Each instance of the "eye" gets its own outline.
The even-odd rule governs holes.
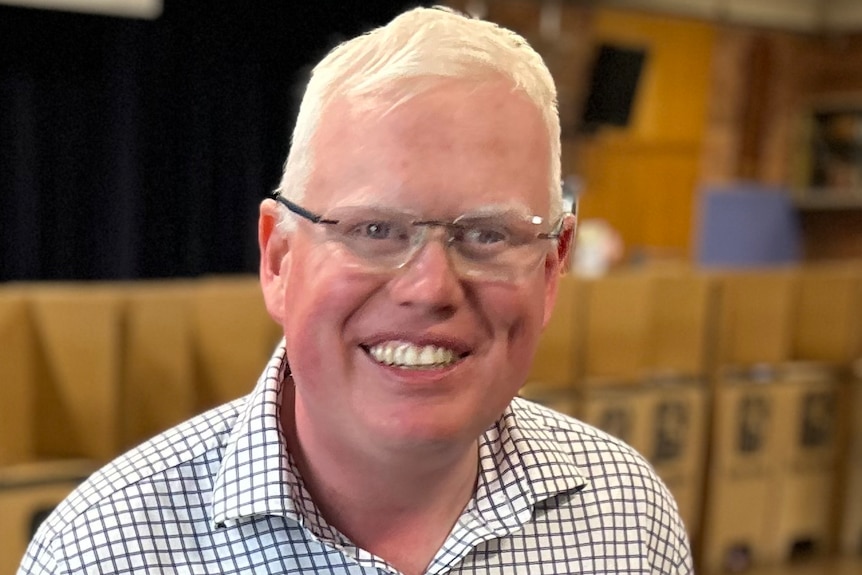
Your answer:
[[[357,230],[357,234],[372,239],[385,239],[389,237],[392,229],[392,227],[388,222],[384,222],[372,222],[365,224]]]
[[[508,242],[510,238],[510,234],[503,228],[497,226],[485,225],[480,226],[472,226],[464,228],[458,239],[464,242],[472,244],[491,245]]]
[[[404,240],[408,235],[401,224],[395,221],[380,219],[357,222],[351,225],[347,232],[347,234],[358,239],[377,240]]]

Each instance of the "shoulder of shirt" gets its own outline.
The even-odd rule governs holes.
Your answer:
[[[522,434],[545,440],[530,442],[544,450],[557,451],[557,461],[561,454],[568,455],[588,482],[582,493],[590,493],[591,498],[625,514],[634,514],[656,561],[661,562],[660,557],[670,558],[672,564],[678,566],[680,573],[689,572],[690,550],[685,529],[674,498],[650,462],[627,443],[597,428],[570,416],[521,398],[516,398],[512,403],[511,408]]]
[[[159,481],[172,471],[177,471],[182,475],[183,468],[200,465],[211,465],[214,477],[233,426],[248,398],[244,397],[207,411],[165,431],[118,457],[94,473],[61,502],[39,528],[36,538],[50,539],[73,525],[77,519],[99,505],[124,497],[124,492],[131,487],[142,483]]]
[[[552,441],[553,448],[559,449],[573,456],[576,464],[588,470],[595,463],[607,464],[609,461],[618,460],[642,469],[645,475],[654,476],[654,470],[646,458],[622,440],[580,420],[524,398],[516,397],[513,401],[511,407],[522,430],[526,429],[526,433],[540,434]]]

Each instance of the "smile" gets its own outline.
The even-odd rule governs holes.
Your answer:
[[[445,367],[453,364],[461,359],[461,355],[453,350],[433,345],[416,345],[402,341],[391,341],[377,344],[373,346],[361,346],[377,362],[385,365],[409,369],[427,369]]]

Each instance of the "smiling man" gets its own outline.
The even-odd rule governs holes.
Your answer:
[[[561,209],[559,125],[554,84],[540,57],[519,37],[493,25],[439,9],[415,9],[383,27],[339,46],[316,67],[301,107],[281,185],[260,209],[261,284],[268,311],[283,328],[284,338],[252,394],[169,431],[111,464],[75,492],[39,529],[20,573],[319,573],[360,574],[530,573],[683,574],[692,571],[688,542],[672,498],[646,462],[621,442],[580,422],[515,397],[527,376],[542,328],[549,318],[574,231],[574,217]]]

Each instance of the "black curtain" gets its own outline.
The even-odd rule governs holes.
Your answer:
[[[166,0],[162,17],[147,21],[0,6],[0,280],[131,279],[253,272],[257,268],[256,221],[259,201],[277,185],[307,68],[339,41],[387,21],[403,9],[420,3],[391,0],[254,1]]]

